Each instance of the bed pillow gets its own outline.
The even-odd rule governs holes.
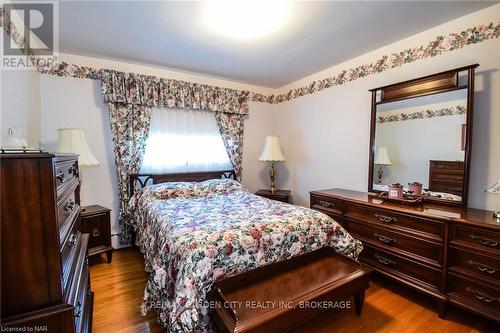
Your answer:
[[[212,195],[219,194],[228,193],[236,191],[246,191],[246,188],[240,183],[235,180],[231,179],[212,179],[201,182],[197,183],[198,188],[199,186],[200,192],[204,195]]]

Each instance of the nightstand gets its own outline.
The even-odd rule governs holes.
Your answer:
[[[97,205],[85,206],[85,210],[81,212],[81,221],[83,233],[89,233],[89,239],[88,244],[89,252],[89,257],[95,256],[105,252],[107,257],[107,262],[111,264],[112,258],[113,248],[111,244],[110,217],[110,209]]]
[[[292,200],[291,191],[289,190],[279,190],[274,193],[271,193],[271,190],[264,189],[260,189],[254,194],[274,200],[292,204]]]

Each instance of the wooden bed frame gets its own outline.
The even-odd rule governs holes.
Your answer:
[[[129,185],[129,198],[139,190],[149,185],[167,182],[200,182],[212,179],[236,179],[236,173],[232,170],[224,170],[220,171],[197,172],[181,173],[160,173],[156,174],[150,173],[146,173],[130,174]],[[135,231],[132,231],[131,240],[131,247],[135,249],[136,237]]]

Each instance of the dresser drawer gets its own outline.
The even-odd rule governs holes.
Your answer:
[[[110,230],[109,213],[105,213],[107,214],[102,214],[90,216],[85,217],[82,224],[83,232],[89,234],[89,248],[97,247],[103,245],[110,246]]]
[[[500,286],[500,257],[495,258],[494,256],[485,256],[472,251],[460,249],[451,248],[449,253],[450,262],[449,266],[451,271],[465,271],[466,273],[484,276],[486,278],[495,281]]]
[[[458,183],[453,182],[441,181],[433,181],[431,191],[438,192],[442,192],[455,194],[459,195],[462,193],[463,189],[463,183],[462,181]]]
[[[385,248],[390,251],[395,251],[400,254],[415,258],[437,266],[441,266],[443,253],[443,245],[438,243],[434,243],[409,237],[402,234],[390,231],[386,229],[372,227],[362,223],[354,222],[349,222],[348,230],[355,238],[359,238],[363,243],[368,242],[374,243]]]
[[[345,215],[346,217],[364,222],[369,222],[377,225],[395,229],[396,230],[410,234],[430,237],[434,239],[439,240],[443,238],[444,224],[424,219],[414,217],[410,217],[403,215],[370,207],[366,208],[352,204],[348,204],[346,208],[347,211]]]
[[[481,229],[458,224],[453,225],[452,239],[452,244],[459,244],[468,247],[472,249],[479,249],[488,251],[496,255],[500,255],[500,233],[489,230]]]
[[[80,251],[82,238],[82,234],[78,231],[78,227],[77,223],[74,223],[69,235],[66,239],[61,252],[62,273],[63,281],[63,290],[67,289],[71,281],[70,277],[73,276],[75,270],[77,265],[77,259]]]
[[[441,270],[422,265],[408,259],[384,251],[380,251],[368,245],[364,244],[364,248],[360,256],[360,260],[375,267],[379,271],[385,272],[390,276],[396,276],[420,281],[433,286],[439,289],[441,276]]]
[[[77,180],[78,176],[78,159],[68,159],[66,160],[61,160],[54,163],[55,180],[58,197],[62,192],[64,192],[66,187],[70,184]]]
[[[487,284],[481,283],[477,280],[473,281],[461,276],[450,273],[448,286],[449,290],[449,294],[452,299],[458,299],[462,298],[472,303],[476,303],[480,307],[482,306],[497,314],[497,320],[500,319],[500,288]]]
[[[437,182],[445,182],[453,184],[460,185],[460,187],[463,183],[463,174],[459,173],[460,174],[450,173],[434,173],[433,178],[437,184]]]
[[[318,210],[330,215],[337,217],[343,214],[345,210],[345,203],[341,200],[333,198],[319,196],[312,194],[310,197],[310,208]]]
[[[75,201],[75,196],[74,192],[69,192],[67,196],[60,201],[57,205],[57,217],[59,229],[59,234],[60,244],[61,248],[66,241],[69,235],[70,231],[73,227],[73,225],[78,218],[80,211],[80,207]]]
[[[451,161],[431,161],[430,164],[430,168],[435,172],[457,173],[463,173],[464,171],[464,162],[458,161],[455,162]]]

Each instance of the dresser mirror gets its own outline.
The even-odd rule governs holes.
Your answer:
[[[369,171],[369,192],[383,193],[388,192],[391,185],[402,184],[404,193],[419,196],[426,200],[458,205],[466,205],[467,201],[472,125],[474,82],[476,64],[371,90],[372,99]]]

